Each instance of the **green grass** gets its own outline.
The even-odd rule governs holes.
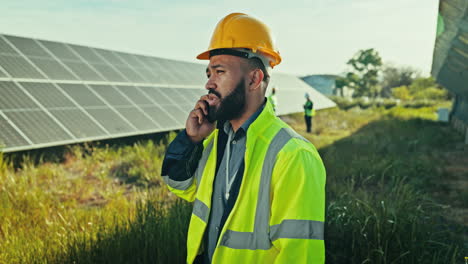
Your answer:
[[[444,195],[451,190],[446,183],[445,160],[441,158],[463,139],[448,126],[435,121],[437,105],[422,108],[384,107],[354,108],[348,111],[336,109],[321,110],[314,118],[313,134],[306,133],[302,114],[291,115],[283,118],[317,146],[327,169],[326,240],[327,263],[460,263],[466,251],[463,245],[463,236],[467,231],[466,226],[447,216],[453,201],[467,199],[462,193],[455,197]],[[191,211],[190,204],[181,202],[168,192],[159,176],[166,144],[154,144],[150,141],[143,141],[132,146],[114,147],[73,147],[60,162],[32,162],[34,157],[27,158],[18,169],[5,158],[0,158],[0,249],[0,263],[184,263],[188,220]]]
[[[43,260],[55,255],[59,252],[68,252],[69,240],[78,237],[95,238],[101,230],[115,227],[120,223],[134,220],[137,212],[136,203],[147,201],[150,196],[169,204],[176,199],[164,186],[159,175],[163,156],[166,148],[164,144],[154,145],[151,140],[129,146],[116,148],[106,147],[72,147],[67,153],[63,163],[35,162],[30,161],[43,159],[26,157],[18,169],[6,158],[0,158],[0,231],[0,263],[29,263]]]

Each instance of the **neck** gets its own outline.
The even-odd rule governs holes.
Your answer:
[[[263,97],[262,100],[257,100],[253,102],[249,103],[246,104],[246,107],[244,112],[239,118],[228,121],[231,123],[232,128],[235,133],[238,129],[260,108],[263,103]]]

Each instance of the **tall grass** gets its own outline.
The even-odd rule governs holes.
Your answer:
[[[115,221],[112,225],[108,226],[101,224],[95,236],[91,236],[84,234],[76,236],[67,243],[67,252],[56,252],[56,255],[48,256],[47,263],[184,263],[186,256],[186,248],[185,244],[191,209],[190,204],[179,200],[170,206],[164,206],[159,199],[150,199],[146,201],[137,203],[135,215],[127,220],[119,221]]]
[[[133,218],[137,211],[136,203],[146,201],[149,195],[170,204],[175,198],[162,184],[160,173],[162,158],[166,148],[164,144],[154,145],[151,140],[129,146],[118,148],[105,146],[97,148],[92,146],[83,147],[73,146],[66,156],[63,163],[32,162],[38,158],[25,157],[19,168],[15,168],[7,158],[0,156],[0,223],[0,263],[25,263],[40,262],[60,252],[68,252],[69,242],[76,237],[94,238],[103,228],[109,228]]]
[[[390,109],[374,108],[366,110],[356,109],[345,111],[334,109],[320,112],[314,119],[314,135],[303,133],[309,139],[318,147],[327,169],[326,251],[328,263],[457,263],[462,260],[464,251],[463,236],[467,232],[466,224],[452,221],[445,216],[454,200],[443,199],[443,194],[446,190],[443,153],[454,149],[457,143],[462,141],[461,136],[444,124],[434,122],[436,107],[413,109],[395,107]],[[301,133],[305,129],[301,115],[294,115],[289,121]]]

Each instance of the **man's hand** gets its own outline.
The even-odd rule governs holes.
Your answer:
[[[197,102],[194,108],[190,113],[186,122],[186,132],[188,136],[192,142],[197,143],[201,141],[205,138],[212,133],[215,128],[215,122],[212,123],[208,121],[209,102],[214,103],[215,98],[214,100],[213,96],[203,95]]]

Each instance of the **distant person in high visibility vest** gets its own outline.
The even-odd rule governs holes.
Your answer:
[[[303,106],[304,110],[304,114],[307,132],[307,133],[311,133],[312,131],[312,118],[315,114],[314,104],[313,103],[310,99],[310,95],[307,93],[305,94],[306,102]]]
[[[276,89],[277,88],[273,87],[270,95],[268,98],[270,101],[273,107],[273,109],[275,112],[276,114],[277,104],[278,102],[276,94]]]
[[[286,263],[325,263],[324,231],[325,211],[325,168],[316,148],[275,115],[271,100],[267,100],[266,93],[272,68],[281,62],[281,57],[273,42],[270,30],[264,23],[253,17],[242,13],[233,13],[223,18],[215,28],[208,50],[198,55],[197,59],[210,60],[206,69],[208,94],[201,96],[188,116],[185,127],[170,144],[166,152],[161,172],[168,187],[174,194],[193,203],[187,241],[187,263],[228,263]],[[182,254],[178,249],[174,248],[174,254]],[[173,231],[180,234],[182,229]]]

